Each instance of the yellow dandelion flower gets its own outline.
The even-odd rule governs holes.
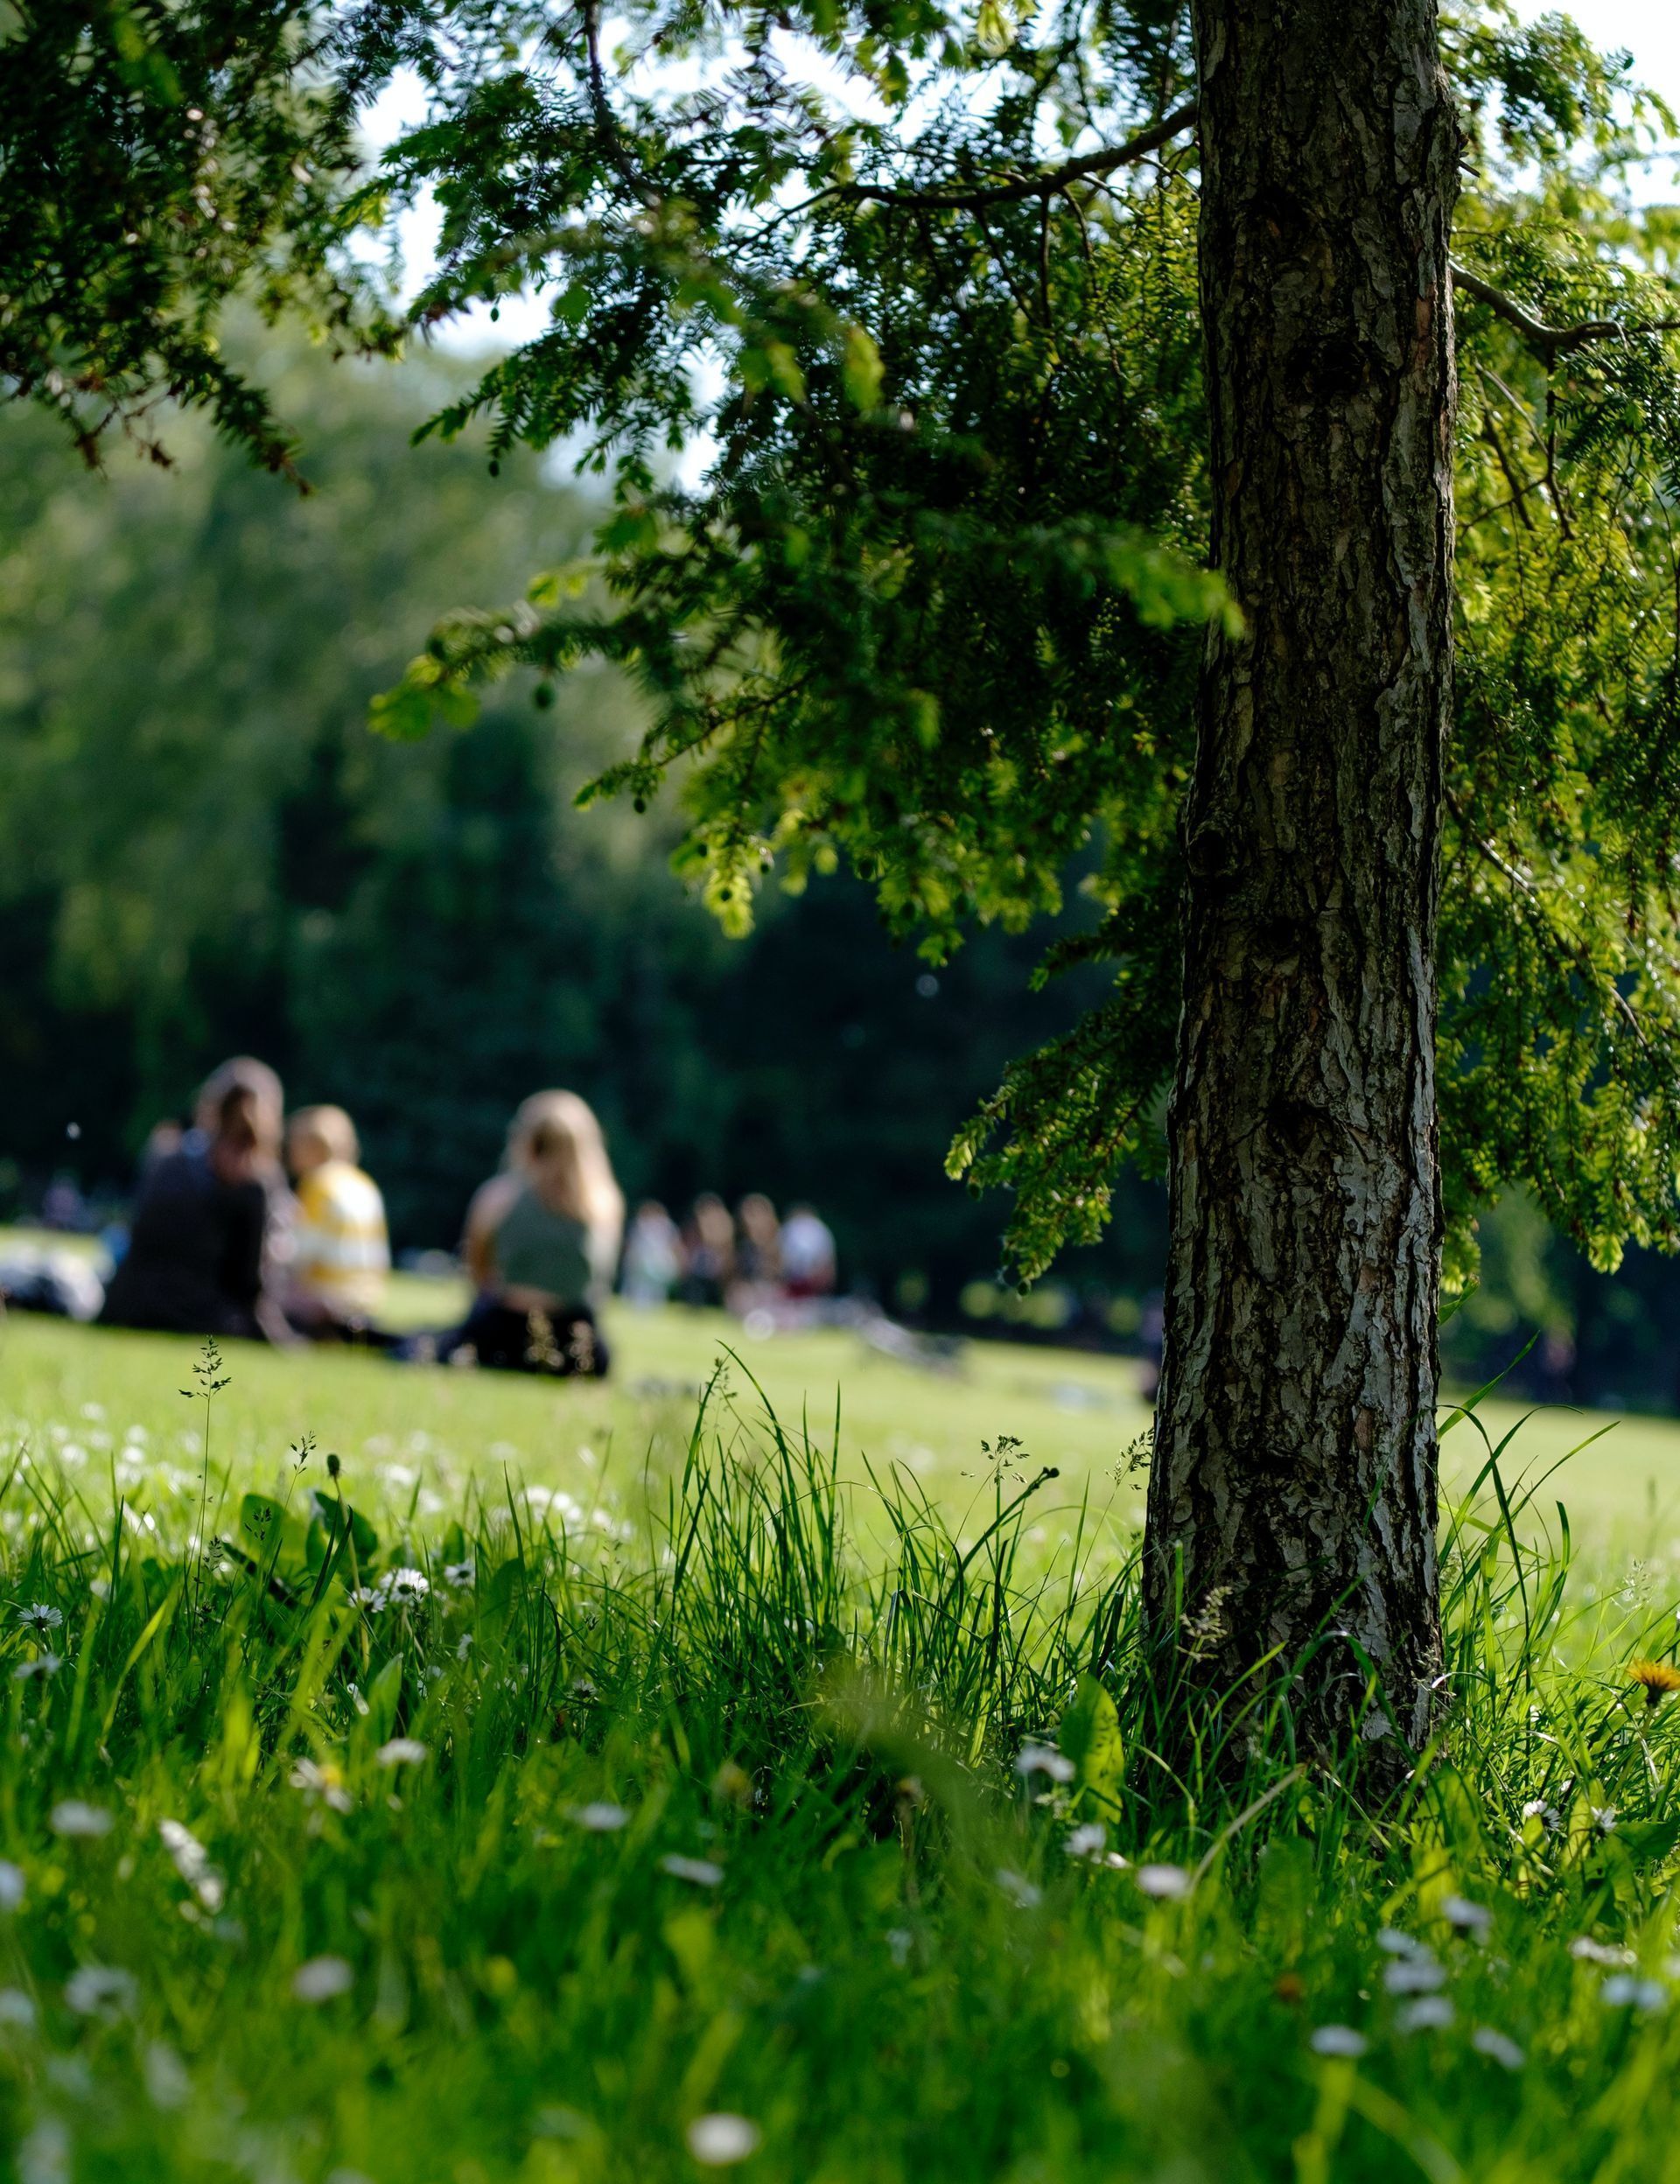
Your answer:
[[[1680,1669],[1668,1662],[1641,1657],[1632,1662],[1628,1671],[1630,1679],[1644,1690],[1647,1706],[1655,1708],[1666,1695],[1680,1690]]]

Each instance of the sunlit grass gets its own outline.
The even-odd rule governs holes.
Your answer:
[[[730,1367],[697,1427],[690,1395],[535,1388],[351,1360],[234,1354],[197,1378],[189,1347],[13,1323],[0,1357],[7,1425],[0,1502],[0,2128],[23,2180],[297,2178],[300,2184],[681,2178],[718,2166],[764,2179],[1591,2179],[1667,2174],[1676,2123],[1676,1796],[1675,1568],[1658,1539],[1641,1562],[1595,1544],[1580,1567],[1546,1493],[1525,1508],[1517,1483],[1525,1446],[1454,1428],[1455,1476],[1485,1475],[1443,1540],[1450,1640],[1442,1742],[1400,1800],[1293,1748],[1286,1691],[1199,1710],[1168,1750],[1171,1668],[1140,1673],[1130,1478],[1109,1460],[1048,1480],[1036,1450],[949,1446],[934,1471],[875,1463]],[[945,1392],[890,1364],[915,1431],[933,1433]]]

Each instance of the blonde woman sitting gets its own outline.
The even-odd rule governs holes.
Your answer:
[[[501,1369],[599,1377],[608,1369],[608,1354],[596,1322],[596,1306],[612,1279],[623,1228],[624,1204],[596,1116],[578,1095],[558,1090],[535,1094],[520,1107],[510,1129],[505,1169],[479,1189],[469,1208],[463,1248],[465,1264],[480,1293],[472,1312],[452,1342],[452,1358]]]
[[[349,1116],[340,1107],[320,1104],[295,1111],[287,1128],[286,1153],[297,1190],[287,1311],[294,1325],[317,1340],[354,1339],[365,1335],[383,1305],[390,1264],[386,1213],[380,1188],[360,1167],[358,1136]]]

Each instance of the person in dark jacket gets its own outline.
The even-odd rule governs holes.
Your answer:
[[[278,1160],[284,1102],[279,1080],[265,1064],[241,1056],[217,1069],[199,1095],[194,1127],[175,1149],[150,1162],[142,1178],[127,1251],[113,1275],[100,1317],[102,1325],[284,1342],[293,1339],[271,1287],[276,1239],[284,1231],[288,1197]]]

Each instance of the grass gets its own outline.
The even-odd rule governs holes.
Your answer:
[[[1616,1548],[1617,1502],[1582,1567],[1544,1504],[1514,1504],[1515,1445],[1447,1528],[1448,1734],[1396,1804],[1294,1753],[1287,1712],[1235,1693],[1163,1764],[1163,1693],[1138,1671],[1130,1480],[1104,1477],[1130,1426],[1121,1365],[987,1353],[949,1386],[837,1342],[758,1348],[695,1415],[717,1328],[656,1315],[620,1327],[620,1390],[547,1389],[347,1358],[231,1355],[206,1396],[189,1346],[13,1321],[0,1349],[7,1458],[0,1476],[0,2128],[24,2184],[61,2179],[485,2184],[695,2178],[709,2166],[797,2184],[906,2179],[1115,2180],[1644,2180],[1676,2167],[1676,1701],[1647,1709],[1624,1674],[1634,1655],[1673,1653],[1676,1568],[1659,1526],[1637,1567]],[[799,1430],[798,1382],[844,1363],[848,1428]],[[1473,1424],[1449,1438],[1465,1488],[1488,1458]],[[1116,1390],[1110,1410],[1060,1406],[1068,1384]]]

